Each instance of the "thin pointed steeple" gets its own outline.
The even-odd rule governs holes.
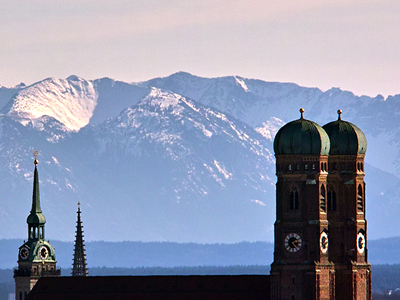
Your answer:
[[[34,163],[35,167],[34,172],[33,193],[32,198],[32,203],[31,214],[42,213],[40,205],[40,201],[39,184],[38,171],[37,169],[38,161],[36,157],[37,156],[37,152],[35,149],[34,155],[35,153],[35,158]]]
[[[42,212],[40,205],[39,181],[38,171],[37,169],[38,161],[37,159],[38,153],[35,148],[34,154],[35,160],[34,158],[34,163],[35,167],[34,172],[33,188],[32,203],[30,214],[27,218],[28,228],[28,239],[44,239],[44,224],[47,222]]]
[[[74,256],[73,261],[72,276],[88,276],[88,271],[86,259],[86,255],[84,245],[83,232],[83,228],[80,215],[81,213],[80,206],[80,202],[78,202],[77,221],[76,238],[75,243]]]

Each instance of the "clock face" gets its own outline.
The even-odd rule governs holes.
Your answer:
[[[365,237],[363,233],[359,232],[357,236],[357,249],[360,254],[364,252],[365,248]]]
[[[284,242],[285,244],[285,248],[290,252],[296,252],[300,250],[302,243],[301,237],[297,234],[295,233],[291,233],[287,235]]]
[[[41,259],[44,260],[48,257],[48,249],[44,246],[42,246],[39,251]]]
[[[24,260],[28,258],[29,254],[29,250],[25,247],[24,247],[20,249],[20,254],[19,252],[20,258]]]
[[[328,236],[326,232],[324,231],[323,231],[320,236],[320,248],[322,253],[326,253],[328,249]]]

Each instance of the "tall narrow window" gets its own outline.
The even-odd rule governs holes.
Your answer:
[[[291,191],[289,199],[289,209],[292,210],[297,210],[299,207],[299,196],[298,192],[296,188],[295,188]]]
[[[333,187],[330,187],[329,192],[328,190],[327,201],[328,211],[336,211],[336,194]]]
[[[326,193],[325,186],[323,185],[321,185],[320,200],[320,210],[323,212],[327,211],[326,210],[326,199],[325,201]]]
[[[362,212],[363,212],[363,192],[361,184],[358,186],[357,199],[357,211]]]

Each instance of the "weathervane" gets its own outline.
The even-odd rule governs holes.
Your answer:
[[[35,149],[33,153],[34,157],[35,157],[34,161],[35,167],[37,165],[39,161],[37,159],[38,154],[39,155],[38,151]]]

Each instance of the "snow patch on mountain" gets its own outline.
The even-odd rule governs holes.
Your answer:
[[[281,120],[280,119],[275,117],[271,117],[268,121],[264,122],[261,127],[258,127],[254,129],[267,139],[271,141],[273,141],[274,138],[277,132],[277,131],[286,123]]]
[[[222,163],[215,160],[214,159],[214,163],[213,161],[215,167],[216,167],[220,174],[221,173],[224,177],[226,180],[227,178],[227,180],[232,178],[232,173],[228,172],[225,167]]]
[[[237,83],[242,87],[245,92],[249,92],[249,88],[246,85],[243,79],[241,79],[235,76],[236,77],[234,77]]]
[[[26,120],[37,120],[44,116],[48,116],[56,120],[65,125],[65,129],[71,131],[76,131],[87,125],[91,117],[96,106],[98,96],[92,82],[74,76],[66,79],[62,79],[50,78],[23,89],[11,100],[10,107],[6,113],[10,116],[21,121],[22,124],[26,124]],[[34,121],[32,125],[37,125]]]

